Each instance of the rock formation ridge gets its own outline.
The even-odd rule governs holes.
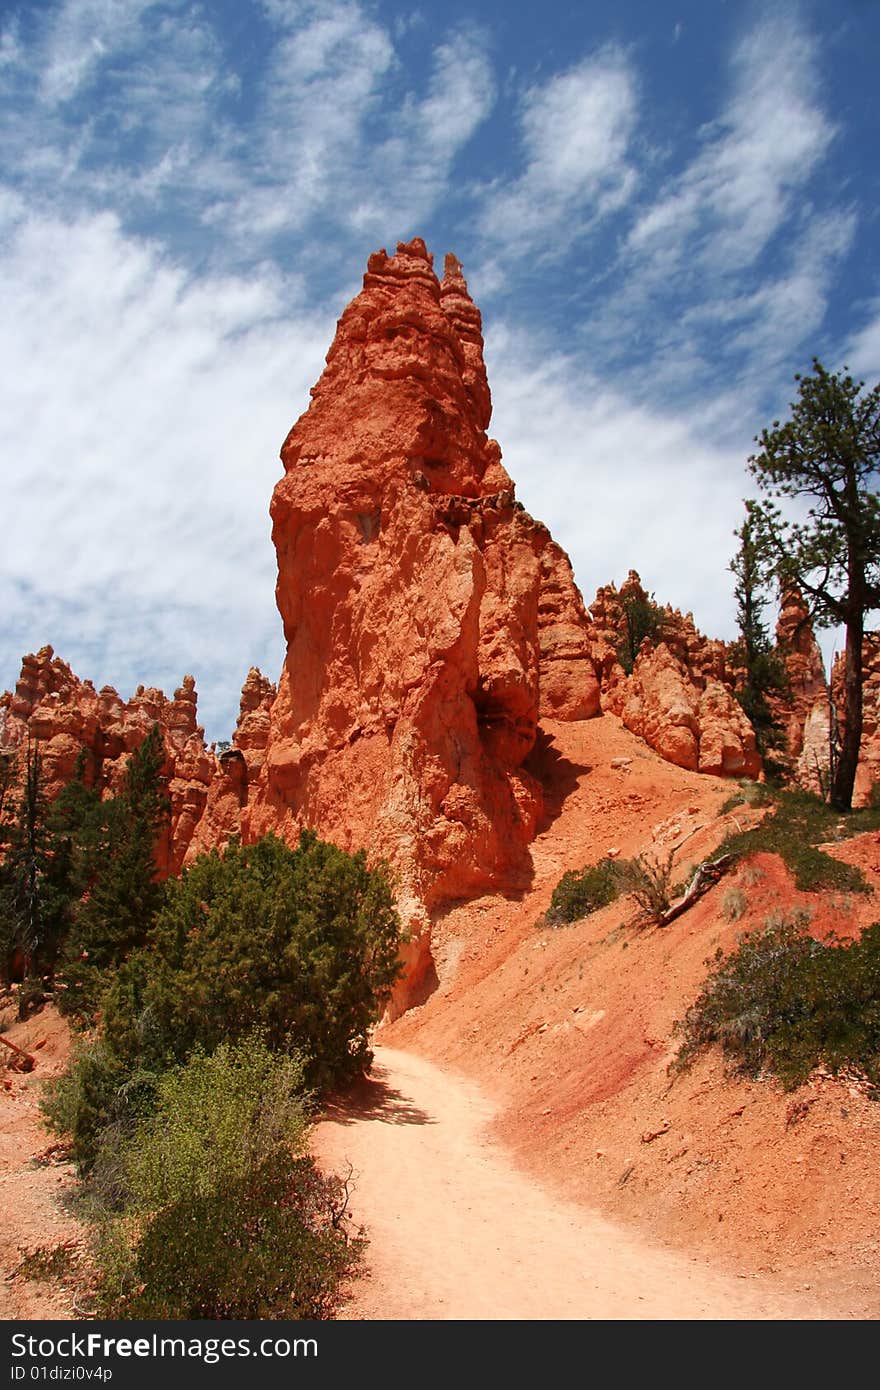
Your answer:
[[[0,699],[0,748],[21,758],[29,736],[40,743],[50,797],[71,776],[84,746],[95,785],[116,789],[127,758],[155,721],[162,731],[173,816],[160,870],[173,874],[199,851],[224,844],[233,833],[248,841],[271,829],[292,840],[305,825],[349,849],[363,848],[393,864],[412,940],[412,978],[429,971],[429,913],[444,902],[522,884],[529,873],[528,847],[542,812],[542,787],[525,765],[541,720],[584,720],[610,710],[664,758],[687,769],[736,776],[760,775],[754,732],[736,699],[737,675],[730,648],[700,635],[691,618],[667,607],[626,673],[619,657],[628,600],[649,600],[637,574],[600,589],[587,613],[565,553],[517,501],[497,443],[487,435],[491,412],[480,317],[455,256],[447,256],[441,280],[421,239],[371,255],[361,290],[341,316],[323,373],[281,450],[284,473],[273,493],[271,513],[278,566],[276,597],[288,648],[277,689],[254,668],[244,682],[238,724],[229,749],[208,749],[197,721],[195,682],[187,675],[172,699],[142,686],[130,700],[77,678],[49,647],[25,659],[16,691]],[[788,763],[807,781],[827,735],[830,704],[820,655],[801,599],[791,593],[784,599],[777,636],[791,686],[775,707],[786,728]],[[874,638],[867,659],[864,795],[880,774],[880,640]]]
[[[81,752],[85,751],[85,782],[111,795],[119,789],[128,757],[142,742],[155,723],[160,728],[165,756],[163,771],[171,804],[168,833],[158,852],[158,868],[162,876],[179,873],[186,860],[204,848],[225,843],[230,834],[239,832],[239,811],[246,797],[236,790],[234,813],[218,814],[217,806],[229,784],[247,787],[247,766],[259,767],[260,713],[274,689],[255,669],[250,672],[243,690],[241,714],[230,751],[219,755],[205,745],[203,729],[197,723],[197,697],[194,678],[187,674],[170,701],[160,689],[140,687],[127,702],[109,685],[97,691],[91,681],[79,679],[49,645],[23,658],[21,674],[14,691],[0,696],[0,753],[23,765],[29,741],[40,748],[45,795],[51,801],[75,773]],[[239,761],[246,765],[241,777],[234,773]]]

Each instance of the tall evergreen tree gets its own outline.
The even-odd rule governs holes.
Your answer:
[[[102,803],[103,817],[93,829],[95,840],[81,860],[92,868],[92,876],[78,909],[66,948],[63,978],[66,989],[63,1005],[65,1011],[89,1015],[97,1004],[108,974],[145,940],[163,896],[156,874],[156,848],[168,814],[168,801],[163,782],[164,751],[159,727],[155,724],[141,745],[131,755],[118,796]]]
[[[51,968],[65,924],[66,901],[55,878],[51,843],[47,827],[41,756],[37,745],[28,741],[24,780],[16,814],[7,831],[7,848],[0,871],[0,947],[3,974],[7,979],[14,975],[27,979]]]
[[[0,850],[4,847],[7,842],[8,828],[6,814],[9,798],[14,782],[14,755],[9,752],[0,752]]]
[[[768,697],[772,692],[784,690],[786,682],[784,668],[776,653],[763,617],[768,582],[772,575],[772,562],[758,504],[749,499],[745,503],[746,514],[742,524],[734,533],[740,545],[729,567],[736,579],[735,594],[740,638],[734,649],[734,656],[744,673],[744,680],[735,695],[754,728],[758,750],[771,771],[777,766],[772,753],[782,745],[783,735],[774,718]]]
[[[100,792],[90,784],[88,776],[89,755],[83,748],[78,758],[73,778],[66,784],[48,810],[47,821],[53,860],[53,876],[59,888],[74,904],[88,891],[107,858],[111,801],[103,801]]]
[[[777,420],[756,439],[761,449],[750,458],[750,466],[760,488],[772,499],[786,498],[809,503],[805,521],[787,521],[771,499],[760,506],[761,521],[781,582],[794,582],[810,602],[815,622],[825,626],[842,625],[846,632],[843,727],[839,759],[833,771],[829,800],[836,810],[850,809],[862,735],[863,639],[866,613],[880,606],[880,498],[876,489],[880,478],[880,383],[869,391],[847,374],[831,374],[814,358],[812,375],[798,378],[798,400],[791,405],[791,418],[783,425]]]
[[[645,637],[656,638],[660,631],[665,614],[663,609],[654,600],[654,595],[643,597],[635,592],[622,593],[619,598],[623,619],[623,632],[618,645],[617,654],[621,665],[627,674],[631,674],[642,643]]]

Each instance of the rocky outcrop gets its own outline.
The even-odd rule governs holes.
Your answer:
[[[576,585],[568,556],[545,532],[546,542],[540,554],[540,571],[541,583],[538,608],[540,663],[540,697],[539,712],[542,717],[567,721],[594,718],[600,711],[600,682],[594,659],[589,622],[580,592]]]
[[[157,866],[162,876],[179,873],[184,861],[199,849],[225,843],[229,833],[238,832],[238,815],[246,797],[248,775],[258,775],[268,730],[267,708],[273,688],[255,669],[250,672],[242,694],[242,710],[235,736],[242,738],[242,752],[231,751],[219,757],[204,743],[204,731],[197,723],[197,695],[194,678],[187,674],[171,700],[160,689],[140,687],[127,702],[110,686],[97,691],[89,680],[80,680],[49,646],[23,659],[21,675],[14,691],[0,697],[0,750],[22,764],[28,742],[39,745],[45,794],[50,801],[75,774],[80,757],[85,754],[84,773],[87,783],[110,795],[119,791],[128,759],[156,723],[161,732],[165,757],[163,773],[170,802],[169,824],[157,851]],[[236,815],[205,820],[209,801],[215,804],[227,782],[236,784]],[[231,765],[239,758],[244,766],[240,776]]]
[[[780,751],[780,761],[799,784],[818,793],[822,788],[822,779],[827,778],[830,718],[829,691],[821,652],[816,641],[808,606],[797,589],[791,587],[783,594],[776,630],[776,652],[785,674],[785,688],[768,694],[768,705],[784,737],[784,745]]]
[[[278,562],[277,599],[289,648],[277,691],[255,670],[245,682],[233,745],[214,756],[197,728],[195,683],[187,677],[173,699],[144,688],[126,703],[110,688],[97,693],[48,652],[30,660],[7,710],[10,741],[21,744],[29,726],[40,739],[53,791],[69,778],[84,745],[96,784],[115,790],[127,757],[155,721],[162,731],[173,812],[162,868],[173,873],[196,854],[237,834],[249,841],[270,828],[292,839],[307,824],[347,848],[364,848],[393,862],[416,939],[426,930],[427,910],[448,899],[519,882],[530,870],[527,848],[541,810],[541,788],[525,767],[542,713],[558,719],[587,718],[599,713],[599,682],[592,663],[587,616],[566,555],[518,503],[496,442],[486,435],[491,412],[480,319],[457,260],[448,256],[441,281],[421,240],[371,256],[362,291],[344,312],[309,409],[292,430],[281,452],[285,470],[271,507]]]
[[[692,615],[655,605],[633,570],[618,590],[613,584],[600,588],[591,609],[593,658],[601,679],[603,706],[618,714],[628,728],[642,738],[666,760],[684,768],[724,776],[758,777],[762,767],[756,748],[754,731],[733,694],[733,678],[727,667],[725,644],[702,637],[694,625]],[[649,616],[652,635],[643,638],[635,655],[631,672],[628,676],[620,655],[632,655],[633,617],[638,614]]]
[[[527,850],[541,806],[540,787],[522,764],[533,746],[541,707],[575,718],[598,711],[598,687],[583,630],[583,608],[567,561],[548,535],[518,504],[497,444],[485,434],[492,405],[483,362],[480,318],[454,256],[439,281],[419,239],[370,258],[363,289],[344,312],[310,407],[292,429],[281,452],[286,475],[275,488],[271,510],[278,561],[277,599],[288,649],[271,715],[264,762],[242,821],[248,838],[279,826],[288,836],[305,823],[349,849],[365,847],[393,862],[418,933],[420,908],[514,882],[529,870]]]
[[[251,667],[241,692],[239,715],[231,745],[220,749],[216,756],[216,769],[209,785],[202,816],[186,851],[185,862],[189,863],[200,853],[224,846],[231,837],[242,837],[242,821],[249,795],[259,778],[265,758],[270,729],[271,708],[277,689],[256,667]]]
[[[691,670],[661,641],[656,647],[645,638],[627,686],[621,716],[626,727],[641,737],[666,760],[686,769],[722,776],[758,777],[762,762],[756,750],[754,730],[733,695],[720,681],[710,676],[698,681]]]

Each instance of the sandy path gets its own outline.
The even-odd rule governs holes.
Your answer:
[[[345,1316],[355,1319],[771,1319],[834,1316],[807,1298],[779,1293],[767,1282],[719,1274],[706,1264],[660,1248],[543,1189],[517,1168],[485,1131],[493,1107],[476,1085],[409,1054],[377,1047],[373,1077],[352,1105],[331,1114],[316,1130],[315,1149],[322,1162],[342,1172],[350,1161],[355,1171],[354,1217],[368,1227],[370,1278],[360,1282]]]
[[[35,1071],[25,1074],[3,1070],[0,1091],[0,1319],[59,1319],[74,1317],[73,1291],[58,1281],[32,1281],[13,1275],[24,1254],[42,1246],[51,1248],[62,1242],[82,1240],[83,1230],[58,1202],[63,1192],[74,1184],[71,1164],[37,1161],[56,1137],[48,1132],[38,1108],[42,1082],[64,1068],[69,1049],[69,1029],[51,1008],[23,1023],[11,1020],[4,1034],[38,1058]]]

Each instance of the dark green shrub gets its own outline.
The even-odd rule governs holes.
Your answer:
[[[271,835],[251,847],[230,846],[223,857],[216,853],[200,857],[179,881],[171,881],[149,943],[116,971],[104,1000],[104,1027],[99,1041],[78,1051],[67,1074],[51,1086],[44,1108],[52,1128],[71,1136],[73,1155],[83,1173],[95,1162],[100,1131],[111,1125],[123,1133],[152,1105],[159,1076],[198,1050],[211,1053],[223,1042],[258,1032],[273,1050],[299,1053],[305,1060],[305,1085],[321,1088],[343,1083],[362,1073],[370,1063],[368,1035],[399,972],[400,927],[387,874],[367,869],[363,854],[351,856],[305,833],[294,851]]]
[[[793,915],[744,938],[735,952],[724,958],[720,952],[700,995],[676,1028],[684,1038],[674,1066],[682,1070],[704,1049],[717,1044],[735,1070],[754,1077],[765,1070],[776,1074],[787,1088],[801,1084],[820,1063],[835,1071],[854,1067],[876,1084],[880,1083],[880,923],[866,929],[859,941],[821,943],[804,934]]]
[[[550,906],[544,920],[549,925],[574,922],[584,917],[615,900],[621,891],[617,865],[610,858],[603,858],[596,864],[583,869],[566,872],[554,889]]]
[[[65,789],[52,821],[59,851],[65,845],[70,858],[71,888],[77,897],[59,971],[62,988],[58,998],[62,1011],[90,1024],[94,1019],[103,994],[122,961],[145,942],[163,898],[163,885],[157,882],[156,849],[170,810],[163,777],[164,751],[160,730],[156,724],[130,757],[118,796],[102,801],[77,778]]]
[[[185,1059],[196,1046],[210,1052],[222,1041],[260,1030],[272,1048],[299,1051],[306,1059],[308,1085],[322,1088],[350,1081],[369,1066],[368,1031],[378,1018],[399,971],[400,925],[387,872],[368,868],[363,852],[352,856],[304,831],[296,850],[270,835],[250,847],[231,845],[222,857],[215,852],[200,857],[178,881],[170,881],[148,945],[122,967],[104,1001],[105,1036],[112,1051],[127,1062],[160,1070]]]
[[[132,1289],[105,1309],[105,1316],[140,1319],[325,1319],[332,1316],[339,1302],[340,1282],[357,1265],[358,1245],[348,1242],[339,1226],[344,1201],[338,1181],[322,1177],[309,1157],[296,1158],[279,1149],[250,1173],[205,1195],[189,1195],[157,1213],[147,1226],[134,1254]]]
[[[126,1132],[152,1108],[158,1078],[156,1074],[122,1060],[100,1038],[74,1048],[67,1071],[45,1083],[39,1105],[50,1129],[71,1139],[71,1155],[81,1173],[87,1172],[95,1162],[102,1132],[110,1128],[117,1132]]]
[[[45,981],[40,977],[31,975],[23,981],[18,991],[18,1018],[23,1020],[40,1010],[49,997]]]
[[[648,919],[657,921],[670,905],[672,893],[671,876],[673,853],[663,858],[641,855],[630,861],[605,858],[584,869],[568,871],[555,887],[544,922],[550,926],[579,920],[615,900],[622,894],[632,894]]]

